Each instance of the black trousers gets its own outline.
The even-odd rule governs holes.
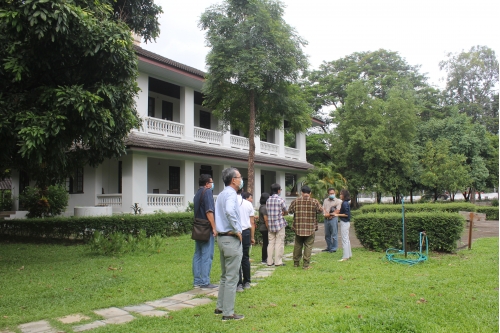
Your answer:
[[[243,284],[251,282],[251,269],[249,257],[249,251],[251,244],[251,234],[250,229],[242,230],[242,249],[243,253],[239,275],[239,280],[238,284]]]
[[[267,262],[268,253],[267,250],[269,244],[268,231],[260,231],[262,235],[263,244],[262,245],[262,262]]]

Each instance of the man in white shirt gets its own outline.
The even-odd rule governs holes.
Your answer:
[[[242,229],[242,248],[243,254],[241,262],[241,267],[239,276],[239,280],[236,292],[242,292],[246,289],[250,289],[251,277],[251,268],[249,254],[250,246],[255,244],[254,236],[255,230],[254,218],[255,212],[252,204],[253,200],[252,193],[244,192],[240,195],[238,195],[239,211]]]

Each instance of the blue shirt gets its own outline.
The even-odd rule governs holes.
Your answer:
[[[339,214],[345,214],[349,216],[347,217],[345,217],[339,216],[339,219],[343,222],[350,222],[351,215],[349,201],[343,201],[340,210]]]
[[[206,214],[208,212],[214,212],[215,210],[213,197],[213,193],[211,189],[207,189],[204,187],[200,187],[193,200],[194,204],[194,210],[196,218],[207,219]],[[203,199],[201,197],[203,192]],[[202,200],[200,203],[200,198]],[[201,204],[201,209],[200,207]]]
[[[226,186],[224,190],[219,194],[216,201],[215,210],[215,217],[216,231],[219,233],[226,233],[231,231],[235,233],[241,233],[242,230],[239,213],[239,206],[237,198],[237,194],[235,190],[230,186]]]

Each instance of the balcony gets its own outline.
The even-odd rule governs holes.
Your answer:
[[[223,132],[220,132],[206,129],[198,127],[194,127],[194,137],[195,141],[197,141],[211,144],[222,145]]]
[[[181,138],[184,136],[184,124],[179,123],[152,117],[147,117],[145,120],[145,131],[148,133],[159,134],[161,135]]]

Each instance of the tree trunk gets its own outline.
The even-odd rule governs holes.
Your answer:
[[[411,188],[410,191],[410,201],[413,205],[413,188]]]
[[[352,209],[357,209],[359,207],[358,198],[358,193],[357,191],[353,191],[351,194],[351,198],[350,205]]]
[[[471,187],[470,190],[469,199],[471,203],[475,203],[476,201],[475,196],[476,198],[476,189],[473,187]]]
[[[381,203],[381,199],[382,193],[380,192],[376,192],[376,203],[379,204]]]
[[[254,191],[255,175],[254,170],[255,148],[255,123],[256,119],[255,100],[255,93],[252,89],[250,92],[250,109],[249,134],[249,146],[248,169],[248,179],[247,192],[251,193],[255,197]]]

